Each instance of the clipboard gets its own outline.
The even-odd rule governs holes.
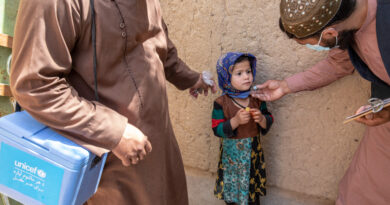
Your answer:
[[[371,98],[367,101],[369,102],[369,107],[354,115],[353,115],[346,117],[343,123],[345,124],[354,120],[358,118],[362,117],[371,113],[376,113],[381,111],[382,109],[390,106],[390,98],[385,99],[383,100],[376,98]]]

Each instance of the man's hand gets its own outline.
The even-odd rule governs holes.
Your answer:
[[[208,88],[209,90],[210,88],[212,93],[216,93],[217,89],[215,83],[215,82],[212,77],[211,79],[212,81],[212,85],[209,85],[205,83],[202,77],[202,74],[200,74],[200,76],[198,80],[194,86],[190,88],[189,92],[190,94],[191,95],[196,98],[199,96],[197,95],[204,93],[205,96],[209,95],[208,94]]]
[[[127,124],[125,131],[118,145],[112,150],[113,154],[117,156],[122,162],[123,166],[129,166],[132,164],[137,164],[139,161],[144,159],[146,155],[152,151],[152,147],[146,136],[137,128],[133,125]]]
[[[377,126],[385,123],[390,121],[390,107],[385,108],[377,113],[371,113],[356,119],[357,122],[364,124],[368,126]],[[359,108],[356,113],[358,113],[365,109],[366,107],[367,106],[363,106]]]
[[[288,87],[287,82],[284,80],[281,81],[277,80],[268,80],[268,81],[260,85],[256,85],[257,89],[256,91],[252,91],[251,94],[252,96],[259,99],[263,101],[272,101],[277,100],[284,96],[285,95],[290,93],[291,91]]]

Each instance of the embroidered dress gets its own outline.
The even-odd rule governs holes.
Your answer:
[[[266,129],[259,127],[252,118],[249,123],[244,125],[241,125],[233,131],[229,120],[235,115],[239,108],[234,105],[231,98],[227,95],[224,95],[215,100],[212,116],[212,126],[215,135],[221,138],[220,155],[220,159],[218,165],[218,174],[214,191],[216,197],[230,203],[236,203],[244,205],[258,201],[260,196],[266,195],[266,180],[265,165],[263,151],[260,141],[260,133],[263,135],[267,133],[273,122],[273,117],[268,111],[265,102],[261,102],[254,98],[250,97],[249,107],[254,108],[259,108],[261,112],[265,117],[267,124]]]

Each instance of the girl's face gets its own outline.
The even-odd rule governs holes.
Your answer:
[[[250,64],[250,62],[246,60],[235,64],[233,68],[233,70],[231,78],[231,84],[234,88],[238,90],[243,91],[249,90],[253,82],[253,76]]]

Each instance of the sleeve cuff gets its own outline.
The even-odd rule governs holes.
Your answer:
[[[121,139],[125,130],[126,126],[128,122],[127,118],[105,106],[97,105],[96,108],[96,113],[104,113],[101,115],[97,114],[89,125],[89,129],[92,133],[90,137],[98,142],[100,147],[111,150],[117,146]]]
[[[177,70],[179,71],[173,75],[175,76],[171,76],[168,80],[169,81],[177,87],[178,89],[183,90],[187,89],[195,85],[197,81],[198,81],[200,77],[200,73],[197,72],[190,69],[183,61],[179,60],[179,67],[181,67],[182,68]]]
[[[259,125],[258,126],[260,129],[260,131],[262,135],[266,135],[269,131],[273,123],[273,118],[271,116],[267,115],[265,115],[266,123],[266,127],[265,129],[263,128]]]
[[[223,125],[223,132],[224,132],[226,137],[228,138],[232,137],[236,135],[236,131],[233,131],[231,125],[230,120],[226,121]]]

